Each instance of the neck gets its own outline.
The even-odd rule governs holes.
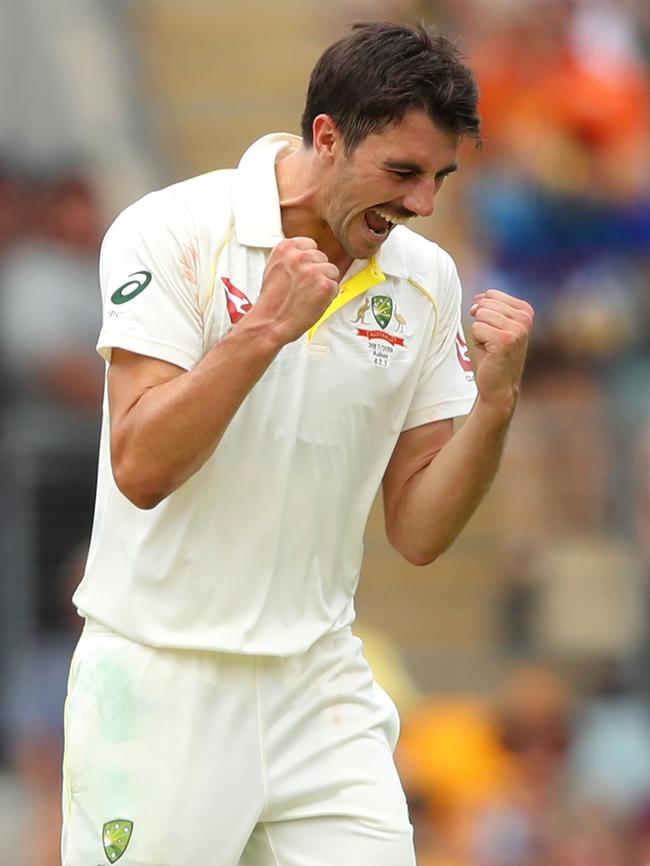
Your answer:
[[[283,232],[286,237],[308,237],[316,241],[319,249],[338,267],[342,275],[354,260],[343,249],[320,214],[319,195],[321,188],[321,174],[320,165],[313,151],[304,146],[280,157],[276,165],[276,177],[279,194]]]

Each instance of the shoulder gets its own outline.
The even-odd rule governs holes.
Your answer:
[[[436,243],[419,234],[413,230],[404,226],[397,226],[394,230],[395,239],[399,244],[405,257],[409,271],[416,273],[421,276],[427,274],[447,276],[450,270],[455,270],[455,265],[451,255]]]
[[[404,226],[396,226],[391,236],[391,246],[399,251],[410,282],[415,282],[436,298],[449,292],[455,293],[460,289],[456,265],[451,255],[436,243]]]
[[[118,215],[107,231],[106,238],[122,231],[136,232],[152,238],[163,235],[168,239],[175,235],[202,234],[207,231],[218,231],[222,224],[227,227],[231,218],[231,189],[234,170],[218,170],[175,183],[164,188],[150,192],[127,207]]]

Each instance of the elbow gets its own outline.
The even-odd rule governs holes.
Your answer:
[[[447,548],[449,544],[443,545],[438,543],[434,543],[434,539],[428,539],[429,543],[422,543],[428,540],[409,538],[408,535],[401,535],[394,531],[387,531],[388,540],[392,547],[411,565],[418,567],[424,567],[432,564]]]
[[[418,567],[424,567],[433,563],[437,558],[437,554],[430,555],[423,551],[411,551],[401,550],[401,554],[406,561],[411,565]]]
[[[154,508],[168,495],[168,491],[164,491],[156,479],[143,477],[134,467],[130,467],[123,462],[119,463],[113,463],[113,474],[116,485],[124,497],[140,510],[150,510]]]
[[[138,491],[131,494],[124,493],[127,499],[136,507],[141,510],[152,510],[166,497],[149,493],[145,491]]]
[[[419,548],[402,546],[395,548],[408,563],[417,567],[424,567],[433,563],[439,556],[438,552],[432,552]]]

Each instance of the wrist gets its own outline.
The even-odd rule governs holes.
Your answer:
[[[519,397],[519,387],[514,384],[508,393],[488,398],[479,393],[475,406],[475,410],[491,422],[498,424],[500,423],[505,424],[509,423],[514,413]]]
[[[272,358],[289,342],[275,321],[263,319],[248,314],[229,331],[227,339],[240,342],[261,355],[267,355]]]

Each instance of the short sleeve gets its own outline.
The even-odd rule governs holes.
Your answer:
[[[438,295],[436,328],[402,429],[406,430],[429,422],[466,415],[471,409],[477,394],[474,375],[461,322],[461,305],[462,291],[456,267],[452,259],[443,250],[438,250],[439,277],[441,289]]]
[[[182,202],[163,191],[150,194],[125,210],[110,227],[103,242],[100,257],[100,279],[103,309],[103,322],[96,349],[104,359],[110,362],[112,348],[120,348],[166,361],[186,369],[193,367],[200,359],[204,351],[203,322],[198,301],[198,245],[191,215]]]

